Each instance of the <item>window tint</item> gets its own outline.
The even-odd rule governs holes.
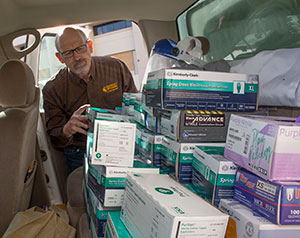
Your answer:
[[[299,22],[300,13],[299,9],[300,5],[300,0],[205,0],[200,0],[194,5],[178,17],[177,21],[181,39],[188,35],[195,36],[204,36],[208,38],[210,42],[210,51],[204,60],[208,62],[221,59],[225,59],[229,61],[247,58],[253,56],[263,50],[272,50],[282,48],[294,48],[300,46],[300,20]]]
[[[94,31],[94,36],[99,35],[115,31],[130,27],[132,26],[132,25],[131,21],[127,20],[123,20],[125,21],[119,21],[106,24],[102,25],[98,25],[93,27]]]

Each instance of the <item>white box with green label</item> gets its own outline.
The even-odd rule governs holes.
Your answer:
[[[184,238],[207,237],[224,238],[225,233],[228,220],[228,215],[223,213],[203,199],[182,185],[166,175],[134,174],[131,173],[127,176],[124,201],[121,212],[121,219],[133,237],[160,238],[172,238],[170,237]]]
[[[159,169],[142,161],[134,160],[134,167],[130,168],[130,167],[109,166],[95,165],[89,165],[88,174],[88,186],[93,192],[104,207],[121,207],[124,197],[124,190],[127,173],[133,172],[136,173],[144,173],[159,174]]]
[[[234,183],[237,167],[234,163],[224,158],[224,146],[197,146],[194,150],[193,154],[192,167],[192,186],[196,193],[210,202],[217,207],[222,198],[228,199],[233,198],[234,188]]]
[[[149,107],[155,107],[167,109],[175,109],[182,110],[186,109],[197,110],[209,110],[232,111],[256,111],[257,107],[258,89],[258,75],[250,75],[225,72],[214,72],[191,69],[180,69],[170,68],[151,72],[148,75],[145,92],[146,96],[146,105]]]
[[[118,114],[114,111],[110,110],[106,110],[95,108],[91,108],[86,112],[89,117],[89,128],[87,142],[87,154],[91,159],[91,163],[97,165],[120,166],[132,167],[133,163],[135,143],[136,129],[136,124],[128,122],[128,117]]]

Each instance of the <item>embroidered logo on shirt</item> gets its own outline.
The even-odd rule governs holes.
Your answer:
[[[102,90],[103,92],[108,93],[115,91],[118,89],[118,85],[116,81],[115,83],[110,84],[103,87]]]

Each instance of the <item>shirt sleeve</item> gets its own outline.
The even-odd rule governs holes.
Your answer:
[[[73,143],[73,136],[72,136],[68,138],[64,137],[62,133],[63,126],[65,125],[68,120],[64,111],[62,107],[59,102],[59,98],[56,91],[54,86],[53,86],[51,81],[49,81],[45,86],[43,89],[43,99],[45,115],[45,121],[47,132],[54,147],[59,148],[63,148]]]

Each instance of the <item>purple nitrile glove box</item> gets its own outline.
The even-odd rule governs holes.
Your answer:
[[[300,182],[271,182],[263,179],[249,172],[242,169],[238,169],[234,184],[234,199],[251,208],[253,211],[266,218],[273,223],[283,225],[300,225]]]
[[[272,117],[248,115],[240,115],[232,114],[230,119],[224,153],[224,157],[232,161],[238,165],[248,170],[265,179],[273,181],[300,181],[300,123],[295,123],[296,118],[280,117]]]

